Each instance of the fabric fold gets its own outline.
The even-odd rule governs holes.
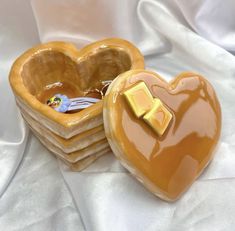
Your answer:
[[[1,22],[0,49],[5,56],[0,65],[1,73],[4,77],[0,82],[1,104],[0,129],[0,193],[1,197],[0,210],[0,227],[10,230],[54,230],[87,230],[102,231],[111,230],[118,231],[167,230],[212,230],[230,230],[234,227],[235,201],[234,193],[235,183],[235,155],[234,134],[235,128],[234,109],[235,89],[235,58],[230,52],[235,52],[235,27],[233,14],[235,6],[232,0],[221,1],[217,0],[196,1],[172,0],[157,1],[153,0],[112,1],[100,0],[31,0],[32,13],[28,1],[9,3],[5,0],[0,14]],[[220,141],[213,161],[201,176],[181,199],[175,203],[166,203],[153,196],[125,170],[112,154],[104,156],[81,173],[69,172],[61,162],[59,171],[56,160],[34,137],[28,140],[28,131],[17,111],[7,78],[12,61],[25,50],[37,43],[58,40],[73,42],[79,48],[89,43],[107,37],[121,37],[134,43],[145,56],[147,69],[156,71],[169,81],[182,71],[195,71],[205,76],[214,87],[221,103],[223,116],[223,127]],[[11,221],[20,219],[18,224]],[[32,12],[35,18],[34,22]]]

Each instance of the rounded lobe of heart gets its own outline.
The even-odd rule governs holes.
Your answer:
[[[219,139],[221,128],[221,112],[219,103],[215,93],[211,85],[200,75],[193,73],[185,72],[178,76],[169,84],[156,74],[151,72],[140,70],[127,72],[119,76],[111,85],[105,98],[104,111],[104,115],[105,131],[111,147],[115,154],[129,171],[135,175],[140,181],[156,195],[163,199],[170,201],[176,200],[181,194],[187,190],[207,165],[213,156],[214,150]],[[122,94],[123,91],[139,81],[145,82],[154,97],[160,99],[168,109],[172,113],[173,117],[165,133],[160,137],[142,120],[135,117]]]

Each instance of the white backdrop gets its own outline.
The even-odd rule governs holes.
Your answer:
[[[30,2],[26,0],[1,0],[0,13],[0,93],[1,99],[0,112],[0,182],[0,230],[97,230],[101,231],[112,230],[117,231],[174,230],[234,230],[235,202],[235,142],[235,57],[226,51],[235,52],[235,22],[234,18],[235,4],[233,0],[173,0],[121,0],[117,1],[105,0],[34,0]],[[122,168],[112,155],[104,157],[81,173],[68,172],[60,162],[59,166],[56,160],[32,135],[25,126],[16,108],[7,78],[10,67],[14,59],[26,49],[41,41],[64,40],[73,42],[79,47],[96,40],[115,36],[130,40],[140,48],[146,59],[147,68],[158,72],[168,80],[182,71],[189,70],[201,73],[212,83],[220,100],[223,114],[223,124],[221,140],[214,160],[205,172],[179,201],[169,204],[158,199],[151,194]]]

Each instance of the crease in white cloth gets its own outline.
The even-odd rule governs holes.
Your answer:
[[[0,149],[0,193],[5,192],[0,199],[0,229],[11,230],[76,230],[102,231],[111,230],[115,231],[144,230],[180,231],[193,230],[233,230],[235,210],[235,155],[234,139],[235,135],[235,109],[234,105],[235,93],[235,58],[231,53],[235,51],[235,28],[234,17],[235,5],[233,0],[227,0],[222,3],[218,0],[193,1],[179,0],[130,0],[111,1],[101,0],[31,0],[32,11],[27,0],[18,1],[14,0],[15,9],[22,9],[8,16],[6,9],[12,10],[11,4],[5,0],[5,5],[0,10],[0,30],[5,32],[0,34],[0,48],[2,54],[7,54],[0,64],[0,71],[4,78],[0,85],[0,92],[2,100],[1,112],[8,108],[8,113],[1,114]],[[75,43],[78,48],[105,37],[119,37],[132,41],[145,56],[147,69],[156,71],[169,81],[180,72],[188,70],[198,72],[205,76],[213,85],[221,102],[223,117],[223,125],[221,137],[214,159],[205,171],[181,199],[174,203],[169,203],[162,201],[151,194],[128,173],[112,155],[104,156],[81,173],[70,172],[60,163],[60,173],[55,158],[34,138],[27,140],[27,130],[16,113],[16,107],[7,79],[11,63],[22,52],[40,41],[64,40]],[[13,178],[15,172],[23,157],[23,162]],[[18,224],[10,221],[17,218],[21,219]],[[28,140],[29,147],[25,149]],[[66,183],[62,179],[61,172]]]

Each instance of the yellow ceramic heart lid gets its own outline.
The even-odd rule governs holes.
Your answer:
[[[181,74],[169,83],[165,82],[158,74],[143,70],[131,70],[120,75],[115,79],[109,87],[104,100],[103,116],[106,135],[109,143],[114,153],[124,166],[154,194],[165,200],[172,201],[180,197],[197,178],[213,157],[215,147],[219,139],[221,128],[221,110],[217,97],[213,88],[207,80],[201,76],[195,73],[186,72]]]

